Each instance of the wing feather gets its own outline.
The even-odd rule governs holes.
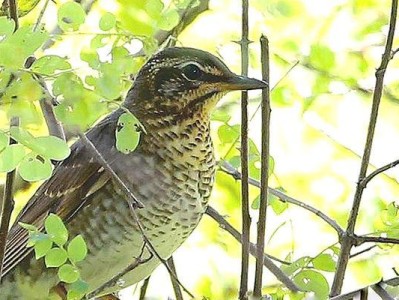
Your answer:
[[[92,193],[98,189],[110,179],[101,166],[93,157],[80,140],[71,146],[71,155],[57,166],[54,171],[52,177],[42,184],[37,191],[18,215],[14,224],[9,231],[6,247],[6,251],[3,264],[3,277],[24,259],[32,250],[32,248],[27,248],[28,232],[19,225],[18,222],[28,223],[34,225],[40,229],[43,228],[45,219],[49,213],[53,212],[58,214],[64,222],[70,221],[78,210],[87,204],[85,200],[87,195]],[[115,142],[115,131],[118,118],[122,112],[117,110],[91,129],[87,134],[88,137],[108,162],[111,162],[116,155]]]

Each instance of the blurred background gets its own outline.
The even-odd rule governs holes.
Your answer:
[[[379,66],[388,28],[390,0],[251,0],[249,12],[250,76],[261,78],[259,37],[264,33],[270,42],[271,107],[271,142],[272,170],[270,186],[281,190],[288,195],[312,206],[328,215],[344,228],[352,202],[366,136],[376,69]],[[130,75],[136,72],[148,56],[158,49],[157,38],[174,28],[177,35],[169,40],[179,46],[194,47],[209,51],[221,57],[233,71],[240,73],[240,46],[236,42],[241,39],[241,1],[217,0],[201,1],[163,0],[103,0],[82,2],[87,14],[82,21],[62,22],[57,11],[66,1],[49,2],[41,21],[51,42],[34,53],[36,57],[52,54],[65,58],[73,70],[46,77],[50,89],[58,88],[59,101],[64,101],[71,82],[77,84],[84,98],[80,107],[70,111],[63,107],[57,108],[57,115],[65,122],[75,122],[86,128],[115,107],[119,97],[123,97],[131,83]],[[322,276],[314,282],[324,291],[331,285],[338,247],[336,232],[319,218],[306,210],[282,202],[274,198],[268,211],[266,235],[266,252],[284,261],[285,268],[294,277],[302,270],[314,270]],[[204,216],[198,228],[174,256],[178,275],[182,283],[200,299],[233,299],[237,297],[240,275],[240,245],[208,216]],[[363,197],[355,233],[399,237],[396,202],[399,196],[399,171],[394,168],[378,176],[369,183]],[[399,158],[399,55],[390,62],[385,79],[385,87],[369,167],[371,171]],[[395,267],[399,266],[399,248],[385,245],[372,248],[350,260],[343,291],[348,291],[395,276]],[[213,117],[212,132],[218,160],[226,160],[239,169],[240,93],[230,93],[219,104],[219,108]],[[240,182],[219,170],[210,203],[237,229],[241,228]],[[260,180],[260,93],[250,92],[251,177]],[[168,273],[161,265],[150,280],[146,299],[167,299],[174,296]],[[280,300],[286,292],[286,299],[301,299],[304,295],[288,296],[287,290],[265,269],[263,291]],[[25,124],[34,135],[46,134],[46,126],[35,102],[28,113]],[[256,241],[255,231],[259,190],[251,186],[250,193],[253,230],[252,241]],[[46,1],[41,0],[33,10],[19,20],[22,25],[35,23]],[[19,190],[16,195],[18,210],[39,185],[35,183]],[[190,24],[180,24],[182,13],[189,7],[204,8]],[[123,299],[138,299],[140,284],[122,292]],[[0,110],[1,128],[6,127],[7,112]],[[255,261],[251,259],[250,282],[252,288]],[[289,265],[298,260],[303,262],[296,268]],[[394,39],[394,48],[399,47],[399,37]],[[319,258],[319,265],[308,261],[315,258]],[[355,253],[372,245],[353,249]],[[77,22],[78,28],[67,27]],[[326,295],[320,290],[315,296]]]

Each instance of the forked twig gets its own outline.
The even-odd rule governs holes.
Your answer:
[[[274,258],[268,255],[263,254],[263,265],[281,282],[289,289],[294,292],[300,291],[299,287],[286,275],[285,275],[283,271],[274,264],[272,260]],[[240,244],[242,240],[242,237],[238,230],[237,230],[222,216],[212,207],[208,206],[206,213],[219,224],[221,228],[222,228],[232,235]],[[257,254],[257,247],[254,243],[250,243],[250,253],[255,257]]]
[[[363,193],[365,186],[361,183],[366,177],[371,151],[378,114],[380,101],[382,96],[383,86],[385,72],[389,62],[392,57],[392,47],[395,29],[398,5],[398,0],[392,0],[389,28],[387,39],[383,56],[382,57],[381,63],[375,74],[376,78],[369,124],[366,141],[363,154],[358,180],[351,210],[346,231],[341,242],[341,250],[338,259],[337,266],[330,294],[331,297],[339,295],[341,291],[353,243],[353,239],[351,238],[354,234],[355,227]]]
[[[336,222],[321,211],[315,208],[310,205],[289,196],[278,190],[269,187],[268,191],[273,195],[280,199],[282,201],[298,206],[307,210],[319,217],[333,228],[337,233],[339,237],[345,232]],[[230,175],[237,180],[241,180],[241,173],[232,166],[232,165],[225,161],[224,161],[219,165],[221,166],[220,170],[225,173]],[[249,183],[254,186],[260,188],[260,182],[254,179],[249,178]]]

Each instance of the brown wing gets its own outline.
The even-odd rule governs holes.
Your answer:
[[[46,181],[37,191],[17,217],[15,223],[9,231],[6,247],[6,251],[3,264],[3,277],[31,252],[33,248],[27,248],[28,232],[17,224],[19,222],[33,224],[39,228],[43,228],[43,222],[47,215],[52,212],[57,214],[66,222],[73,218],[75,212],[85,205],[87,205],[84,200],[86,196],[102,186],[110,177],[106,174],[81,141],[77,141],[71,148],[71,155],[56,167],[51,178]],[[87,134],[88,137],[108,162],[111,162],[117,151],[115,148],[115,130],[118,118],[122,111],[117,110],[90,130]]]

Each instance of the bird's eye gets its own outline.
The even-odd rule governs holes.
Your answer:
[[[188,64],[182,68],[182,72],[184,76],[185,77],[189,80],[198,80],[202,75],[202,70],[195,64]]]

